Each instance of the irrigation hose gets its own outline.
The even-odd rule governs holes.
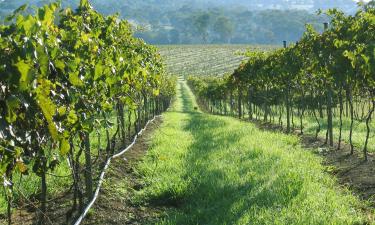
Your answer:
[[[147,128],[149,124],[153,122],[157,118],[161,117],[161,115],[157,115],[159,116],[154,116],[154,118],[153,119],[148,121],[143,129],[134,137],[133,142],[122,151],[118,154],[114,155],[108,159],[103,170],[100,175],[99,182],[92,200],[90,202],[86,207],[81,215],[76,221],[73,225],[80,225],[83,220],[87,214],[88,212],[94,204],[97,199],[98,198],[101,187],[104,180],[104,177],[109,166],[112,160],[121,156],[132,148],[135,144],[137,140]]]

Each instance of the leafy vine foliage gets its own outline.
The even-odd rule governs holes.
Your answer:
[[[315,117],[318,125],[316,132],[317,138],[322,127],[320,123],[321,119],[327,119],[326,143],[333,147],[334,143],[333,130],[334,126],[333,117],[338,117],[340,122],[336,125],[338,129],[338,148],[341,148],[343,123],[343,116],[349,117],[351,121],[349,139],[352,155],[354,150],[353,139],[353,121],[365,121],[367,130],[363,150],[364,157],[367,161],[368,142],[371,129],[371,123],[375,107],[375,11],[374,2],[362,6],[355,15],[347,15],[336,9],[328,10],[327,15],[331,17],[331,24],[322,34],[315,31],[312,26],[308,26],[302,38],[296,43],[284,48],[271,52],[247,52],[249,60],[241,64],[230,76],[218,77],[190,77],[188,81],[191,87],[200,98],[200,102],[209,110],[215,113],[237,115],[242,119],[246,110],[249,119],[262,119],[267,122],[273,122],[278,116],[280,126],[284,126],[287,133],[292,132],[296,115],[300,120],[299,131],[303,133],[303,119],[307,116]],[[358,115],[356,108],[362,108],[362,115]],[[286,116],[286,122],[282,119]]]
[[[146,44],[142,40],[134,38],[129,24],[115,15],[106,17],[98,13],[92,8],[87,0],[82,0],[78,9],[74,11],[69,8],[60,10],[58,3],[50,4],[36,10],[35,14],[27,15],[23,13],[27,6],[23,6],[7,18],[7,24],[0,27],[0,165],[1,180],[6,187],[9,203],[12,199],[12,175],[16,172],[24,174],[35,173],[41,178],[41,200],[39,221],[43,224],[46,219],[47,184],[46,175],[48,171],[52,171],[64,160],[68,159],[72,172],[75,204],[72,211],[83,208],[85,201],[92,198],[94,170],[91,157],[92,153],[90,134],[95,133],[106,137],[107,146],[104,152],[99,148],[100,159],[111,157],[119,141],[124,145],[153,116],[165,110],[174,94],[175,80],[165,76],[161,59],[155,48]],[[116,125],[116,133],[111,136],[107,130]],[[83,170],[84,182],[80,181]],[[84,162],[80,160],[84,151]],[[112,122],[115,114],[116,123]],[[126,117],[134,119],[126,121]],[[104,127],[105,133],[101,134]]]

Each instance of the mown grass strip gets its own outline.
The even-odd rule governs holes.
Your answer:
[[[145,188],[139,192],[136,200],[158,205],[171,206],[167,216],[158,224],[362,224],[366,219],[360,210],[362,203],[347,191],[338,187],[334,179],[325,173],[319,157],[302,149],[296,136],[274,133],[260,130],[250,123],[242,122],[233,118],[209,115],[194,110],[196,104],[193,96],[185,83],[181,81],[176,102],[173,108],[165,114],[162,128],[154,134],[151,147],[144,161],[138,168],[145,180]]]

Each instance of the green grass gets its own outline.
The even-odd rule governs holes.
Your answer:
[[[244,52],[248,49],[257,50],[261,49],[263,50],[274,49],[274,46],[260,45],[259,46],[253,45],[162,45],[158,46],[160,53],[163,57],[167,66],[168,73],[175,75],[187,76],[191,75],[212,76],[222,75],[228,73],[232,73],[240,64],[245,58],[245,57],[236,53]]]
[[[138,169],[144,177],[145,188],[138,193],[136,201],[165,206],[173,206],[167,211],[168,216],[162,219],[158,224],[347,224],[363,224],[364,218],[359,209],[363,204],[346,190],[338,188],[335,180],[325,173],[319,157],[302,149],[296,136],[274,133],[260,130],[250,123],[242,122],[233,118],[209,115],[193,109],[196,104],[193,96],[185,83],[180,80],[176,102],[170,111],[164,114],[164,122],[161,128],[155,132],[149,152]]]

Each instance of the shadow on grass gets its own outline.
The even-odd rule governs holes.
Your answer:
[[[190,146],[185,159],[185,166],[186,173],[183,177],[189,180],[189,185],[186,191],[183,195],[177,196],[172,193],[164,193],[159,196],[159,202],[169,198],[168,205],[177,207],[181,210],[169,218],[172,220],[166,224],[236,224],[243,215],[247,213],[251,207],[262,208],[269,208],[279,205],[287,205],[294,197],[298,195],[302,187],[302,182],[294,186],[294,189],[284,196],[272,190],[267,189],[268,186],[281,184],[289,178],[280,176],[271,181],[266,178],[261,184],[253,182],[241,182],[230,177],[231,175],[243,177],[253,168],[250,162],[255,160],[262,155],[262,151],[252,151],[242,159],[245,165],[236,165],[233,173],[228,173],[225,166],[227,160],[230,160],[231,154],[227,151],[232,145],[240,141],[245,135],[241,132],[227,132],[225,127],[229,126],[229,121],[220,118],[195,111],[191,95],[185,86],[182,86],[181,93],[183,104],[183,113],[189,114],[189,120],[184,129],[193,135],[194,143]],[[275,159],[268,159],[266,168],[261,168],[257,173],[261,174],[269,172],[273,166]],[[216,155],[223,151],[219,158]],[[254,194],[249,195],[250,191]]]

